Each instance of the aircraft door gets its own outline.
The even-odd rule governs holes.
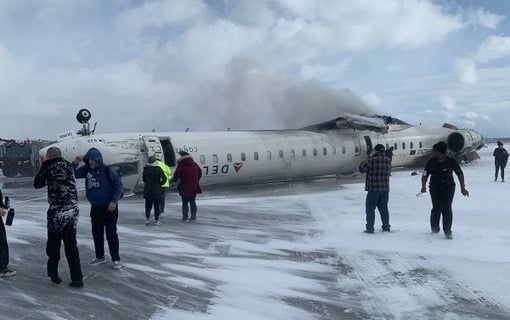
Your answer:
[[[159,138],[160,142],[162,146],[164,157],[164,161],[168,166],[173,167],[176,165],[176,157],[174,149],[172,144],[170,138]]]
[[[372,152],[372,142],[370,136],[364,136],[365,141],[366,145],[366,153],[369,154]]]
[[[147,149],[147,156],[150,157],[150,156],[154,156],[159,159],[164,159],[164,153],[163,148],[160,141],[158,137],[152,136],[142,136],[143,140]]]

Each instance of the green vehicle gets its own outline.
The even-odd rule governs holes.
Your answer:
[[[0,167],[4,176],[6,177],[27,176],[34,176],[37,172],[39,168],[38,157],[38,153],[40,149],[48,144],[48,142],[40,141],[20,141],[0,139]]]

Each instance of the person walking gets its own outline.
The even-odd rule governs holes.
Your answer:
[[[451,229],[453,216],[452,209],[452,204],[455,192],[455,184],[453,176],[454,171],[459,181],[462,195],[468,197],[469,193],[465,186],[465,181],[463,172],[456,160],[446,155],[447,147],[446,143],[441,141],[435,144],[432,149],[432,158],[427,161],[422,175],[421,184],[421,193],[426,193],[426,184],[430,175],[429,189],[432,202],[432,206],[430,218],[430,224],[432,233],[440,233],[439,223],[442,214],[442,219],[443,231],[447,239],[452,239],[452,231]]]
[[[373,154],[365,161],[360,164],[359,171],[366,174],[365,189],[367,193],[365,205],[366,219],[366,228],[364,232],[371,234],[374,234],[375,214],[375,209],[378,209],[382,223],[382,228],[383,232],[390,232],[390,220],[388,207],[389,195],[389,181],[391,166],[391,162],[389,158],[385,156],[385,147],[381,144],[377,144],[374,148]]]
[[[63,280],[59,277],[58,268],[60,257],[61,242],[63,242],[67,261],[70,269],[71,280],[70,287],[83,288],[83,279],[76,237],[79,212],[77,194],[74,173],[74,169],[70,162],[62,158],[60,149],[55,147],[51,147],[47,150],[46,157],[34,179],[34,188],[38,189],[47,186],[49,208],[47,212],[47,237],[46,252],[48,257],[47,266],[47,274],[54,283],[59,284]]]
[[[200,186],[199,181],[202,175],[201,169],[188,152],[180,151],[179,154],[181,157],[178,162],[177,167],[172,178],[172,182],[179,182],[178,186],[178,190],[182,200],[182,220],[186,222],[196,220],[197,207],[196,202],[196,195],[202,192]],[[191,208],[191,215],[188,221],[188,213]]]
[[[4,209],[4,205],[2,193],[0,189],[0,277],[8,277],[16,275],[16,271],[8,268],[9,262],[9,249],[7,240],[6,231],[3,221],[3,216],[7,213]]]
[[[504,170],[506,166],[508,159],[509,155],[507,151],[503,146],[503,144],[501,141],[497,141],[497,148],[494,150],[493,155],[495,159],[495,180],[493,181],[497,181],[498,177],[499,169],[501,172],[501,178],[502,182],[505,182],[505,177]]]
[[[170,181],[172,177],[172,175],[171,168],[163,161],[158,159],[156,160],[158,165],[162,170],[165,175],[166,181],[162,186],[162,196],[160,202],[160,214],[164,213],[165,211],[165,205],[166,195],[170,185]]]
[[[117,232],[118,210],[118,202],[121,198],[123,193],[123,187],[121,179],[115,171],[109,167],[104,165],[101,152],[95,148],[90,148],[83,157],[78,155],[73,162],[76,179],[85,178],[85,182],[86,196],[91,205],[90,213],[93,237],[95,249],[95,258],[88,264],[93,265],[101,264],[105,262],[104,242],[104,237],[105,231],[110,255],[114,269],[120,269],[119,241]],[[84,165],[78,166],[83,161]]]
[[[148,160],[148,164],[144,168],[142,175],[142,177],[144,184],[145,211],[146,219],[146,225],[148,226],[150,223],[150,215],[152,207],[154,207],[154,212],[155,222],[154,224],[158,226],[162,224],[159,221],[160,212],[161,208],[160,203],[164,195],[162,185],[168,182],[165,174],[159,165],[157,160],[154,156],[150,156]]]

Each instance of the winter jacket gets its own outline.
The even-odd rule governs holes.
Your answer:
[[[178,189],[181,196],[196,196],[196,194],[202,192],[199,183],[202,173],[201,169],[194,161],[190,156],[183,156],[179,161],[176,169],[172,178],[172,182],[179,181]]]
[[[156,163],[152,164],[147,164],[144,168],[142,175],[142,177],[144,184],[144,198],[149,199],[161,199],[163,190],[162,187],[166,182],[167,184],[167,179],[163,171],[160,166]]]
[[[171,168],[162,161],[158,160],[157,161],[158,166],[162,169],[162,170],[166,178],[166,182],[161,186],[164,188],[169,188],[170,181],[172,177],[172,175]]]
[[[47,184],[48,201],[50,205],[47,214],[47,225],[49,231],[60,232],[70,223],[76,227],[79,212],[77,198],[77,194],[73,167],[71,163],[60,157],[45,160],[34,179],[34,188],[44,188]]]
[[[497,164],[501,164],[506,165],[509,155],[505,148],[499,148],[499,147],[494,150],[493,155],[495,158],[495,163]]]
[[[123,187],[121,179],[115,171],[110,168],[106,170],[101,153],[97,148],[90,148],[84,156],[83,160],[85,164],[79,168],[77,164],[73,164],[76,178],[85,178],[86,196],[93,207],[105,206],[112,202],[118,202],[122,196],[123,192]],[[96,163],[96,168],[93,169],[89,167],[88,160],[91,159],[95,159]]]

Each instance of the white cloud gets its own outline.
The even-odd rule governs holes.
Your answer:
[[[477,68],[476,64],[473,60],[463,58],[455,59],[454,68],[456,73],[461,82],[465,84],[474,84],[478,81]]]
[[[486,28],[492,29],[496,29],[501,22],[505,19],[505,16],[492,13],[480,8],[477,10],[473,10],[468,13],[468,23],[473,24],[480,25]]]
[[[448,34],[461,28],[462,24],[460,17],[450,15],[443,11],[441,7],[428,1],[418,0],[401,1],[393,0],[374,1],[366,0],[348,2],[331,0],[325,1],[309,1],[279,0],[280,4],[286,7],[297,18],[308,22],[304,30],[313,29],[321,29],[327,36],[323,38],[321,43],[324,47],[328,41],[331,47],[339,48],[345,50],[356,50],[380,47],[416,48],[431,42],[441,39]]]
[[[301,78],[305,80],[315,79],[324,83],[329,83],[340,77],[344,74],[345,70],[349,65],[350,63],[348,59],[345,59],[339,62],[341,63],[331,64],[326,65],[324,64],[306,64],[301,67]]]
[[[510,37],[494,36],[490,36],[481,44],[475,56],[475,60],[480,63],[488,63],[501,58],[510,56]]]
[[[116,23],[122,28],[127,28],[131,30],[139,31],[146,27],[153,27],[160,28],[169,25],[182,23],[199,15],[203,14],[206,9],[205,4],[200,0],[162,0],[160,1],[143,2],[140,6],[127,9],[119,13],[115,19]]]
[[[455,101],[452,97],[447,95],[444,95],[439,98],[439,99],[444,108],[448,110],[452,110],[455,109]]]

